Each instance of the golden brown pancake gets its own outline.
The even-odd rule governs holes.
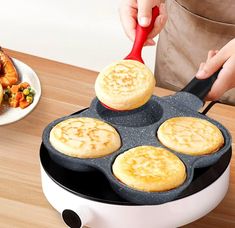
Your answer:
[[[186,177],[186,173],[185,166],[181,160],[175,155],[167,150],[163,148],[150,146],[140,146],[131,149],[119,155],[115,160],[113,167],[113,172],[116,177],[122,182],[128,186],[138,190],[150,192],[157,192],[166,191],[175,188],[179,186],[185,181]]]
[[[167,147],[178,152],[190,155],[202,155],[214,153],[222,147],[224,143],[224,138],[220,130],[214,125],[208,121],[203,119],[191,117],[177,117],[166,120],[158,129],[157,135],[161,143]]]
[[[99,100],[103,103],[111,108],[119,110],[129,110],[137,108],[141,106],[147,102],[150,98],[153,92],[155,84],[155,80],[154,76],[150,70],[143,64],[137,61],[131,60],[122,60],[111,64],[101,71],[98,76],[95,83],[95,88],[96,94]]]
[[[52,146],[58,151],[62,153],[73,157],[82,158],[95,158],[103,156],[110,154],[119,149],[121,145],[121,140],[119,135],[117,131],[110,125],[104,122],[94,118],[79,117],[77,118],[73,118],[67,119],[61,122],[54,126],[50,133],[50,141]]]

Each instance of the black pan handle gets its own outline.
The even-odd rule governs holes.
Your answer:
[[[195,77],[180,91],[183,92],[188,92],[196,96],[202,100],[202,102],[207,95],[211,89],[211,88],[218,76],[218,75],[222,68],[218,69],[213,75],[206,79],[198,79]]]

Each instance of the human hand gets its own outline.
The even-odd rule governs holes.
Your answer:
[[[160,32],[164,26],[167,20],[167,14],[165,6],[165,4],[160,2],[162,1],[160,0],[122,0],[120,5],[119,12],[122,25],[126,34],[129,38],[130,40],[134,41],[137,21],[138,19],[138,24],[142,26],[142,27],[146,27],[150,24],[152,16],[152,9],[156,6],[160,7],[159,8],[159,16],[156,18],[153,29],[148,36],[147,40],[144,44],[150,46],[155,45],[155,41],[152,39]]]
[[[209,100],[216,100],[222,96],[226,91],[235,87],[235,39],[234,39],[229,42],[220,50],[210,50],[208,53],[208,57],[206,62],[201,64],[197,73],[196,76],[199,79],[205,79],[209,77],[220,68],[222,67],[222,69],[219,74],[217,79],[214,83],[206,99]]]

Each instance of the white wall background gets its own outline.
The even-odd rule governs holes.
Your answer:
[[[127,55],[131,48],[132,43],[128,39],[124,33],[119,19],[118,10],[119,0],[22,0],[0,0],[0,46],[11,49],[78,66],[98,71],[111,62],[121,59]],[[152,70],[154,69],[155,53],[155,47],[145,47],[143,54],[144,61]]]

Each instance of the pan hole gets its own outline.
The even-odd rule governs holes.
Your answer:
[[[108,122],[118,125],[130,127],[140,127],[147,126],[159,121],[161,118],[163,114],[163,110],[161,106],[156,101],[150,100],[146,104],[136,109],[128,111],[113,111],[106,108],[99,102],[97,104],[96,108],[97,112],[101,118]]]

